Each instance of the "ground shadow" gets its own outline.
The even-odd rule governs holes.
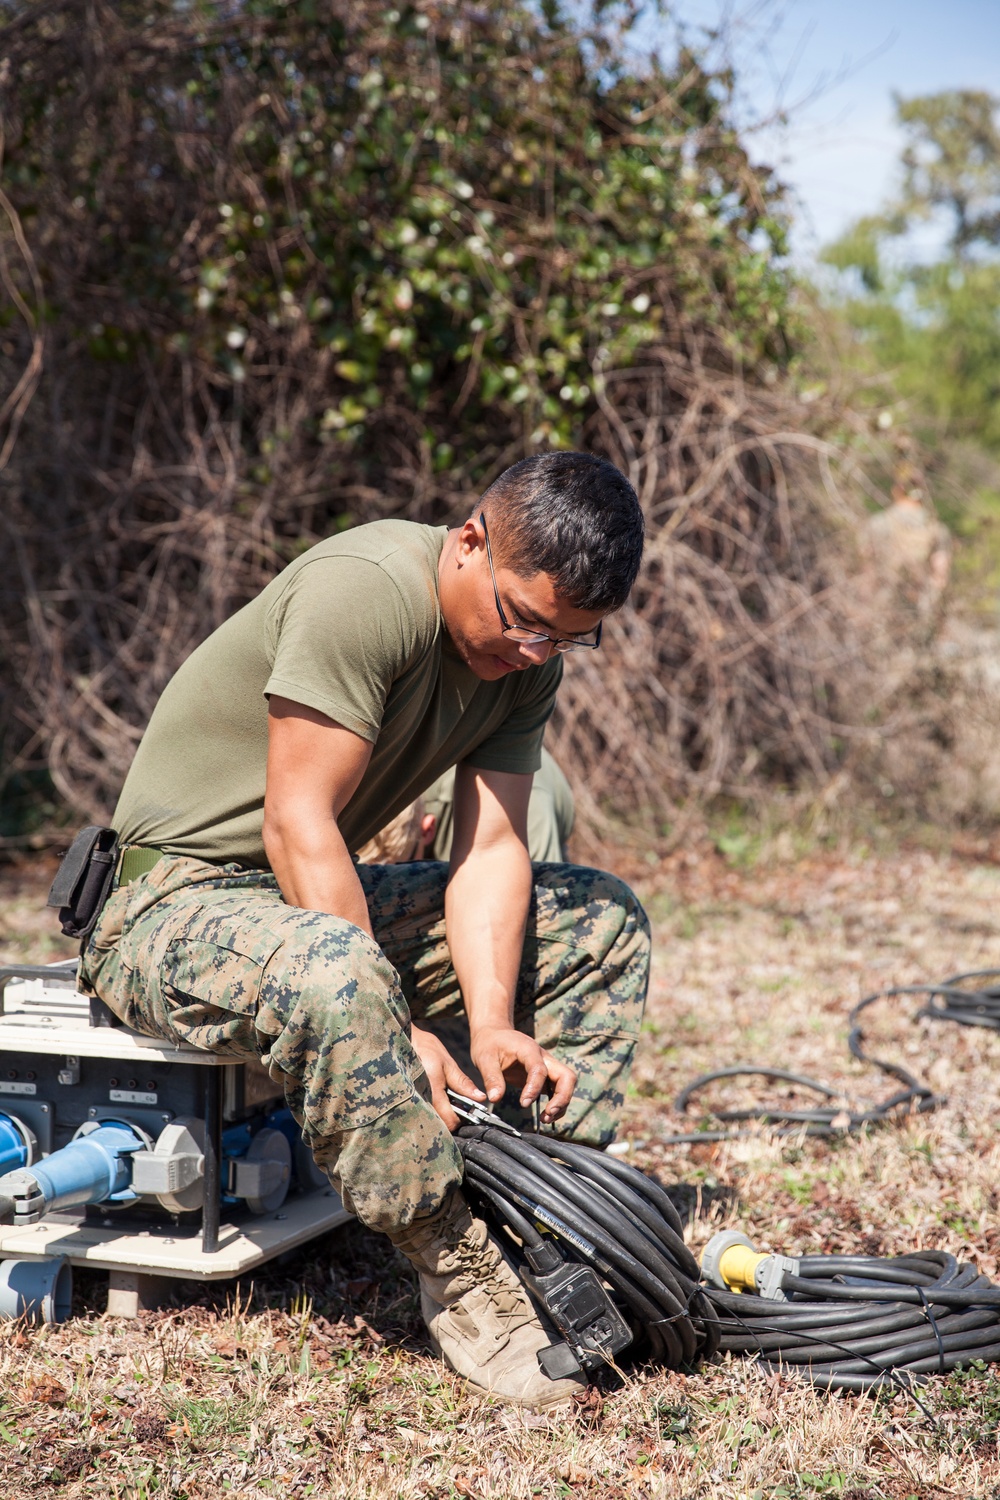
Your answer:
[[[222,1316],[237,1305],[252,1313],[270,1308],[289,1312],[311,1305],[313,1315],[335,1323],[352,1322],[359,1317],[385,1341],[426,1350],[429,1344],[420,1316],[416,1275],[387,1239],[352,1221],[258,1267],[251,1275],[209,1283],[177,1279],[161,1302],[161,1310],[207,1309]],[[104,1312],[107,1302],[107,1274],[84,1267],[74,1269],[72,1317],[87,1317]]]
[[[718,1208],[727,1214],[735,1211],[741,1202],[736,1188],[719,1184],[709,1185],[697,1183],[693,1184],[672,1182],[668,1184],[659,1182],[673,1204],[685,1225],[717,1215]]]

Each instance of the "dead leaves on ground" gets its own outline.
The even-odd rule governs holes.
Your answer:
[[[68,1389],[49,1375],[41,1375],[27,1381],[21,1395],[23,1401],[27,1404],[37,1403],[54,1406],[62,1406],[68,1401],[70,1393]]]

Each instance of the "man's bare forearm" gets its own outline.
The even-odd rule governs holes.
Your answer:
[[[372,935],[370,918],[362,887],[354,864],[335,820],[330,818],[319,823],[266,821],[264,831],[265,851],[284,898],[290,905],[327,913],[352,923]]]
[[[263,827],[264,850],[286,902],[297,907],[331,914],[372,933],[364,892],[336,820],[360,782],[372,752],[370,743],[311,708],[274,695],[269,701],[269,741]]]
[[[521,1107],[530,1107],[544,1092],[550,1096],[540,1112],[541,1124],[553,1124],[565,1113],[577,1081],[574,1071],[514,1026],[514,1005],[532,886],[532,867],[522,841],[516,836],[487,842],[455,864],[446,893],[446,923],[450,950],[469,1019],[471,1055],[490,1101],[499,1103],[511,1082],[519,1088]]]
[[[523,844],[515,836],[469,852],[451,874],[445,896],[446,929],[450,952],[467,1011],[472,1035],[486,1027],[510,1027],[513,1023],[513,1009],[532,886],[531,863]]]

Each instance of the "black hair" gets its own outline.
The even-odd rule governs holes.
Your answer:
[[[495,559],[524,578],[542,572],[550,576],[559,595],[578,609],[608,612],[620,608],[627,600],[640,566],[644,537],[644,520],[636,493],[624,475],[607,460],[582,452],[553,452],[524,459],[504,471],[483,495]]]

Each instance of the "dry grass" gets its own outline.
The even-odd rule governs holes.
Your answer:
[[[426,1350],[409,1273],[378,1240],[352,1227],[235,1290],[195,1291],[136,1327],[100,1316],[102,1281],[80,1274],[74,1318],[58,1329],[0,1329],[0,1496],[214,1499],[223,1495],[506,1500],[575,1496],[617,1500],[770,1500],[830,1496],[848,1500],[993,1500],[1000,1492],[1000,1393],[993,1378],[975,1373],[927,1383],[929,1422],[911,1397],[828,1397],[739,1361],[687,1376],[642,1369],[564,1418],[532,1417],[468,1397]],[[877,985],[934,977],[996,961],[1000,870],[922,853],[827,857],[736,872],[707,850],[676,856],[644,884],[658,931],[656,976],[626,1127],[635,1160],[670,1182],[685,1182],[692,1243],[700,1246],[719,1225],[740,1224],[763,1246],[789,1251],[863,1248],[876,1254],[927,1245],[959,1251],[996,1276],[1000,1231],[996,1223],[1000,1036],[911,1021],[915,1002],[888,1001],[873,1022],[881,1054],[900,1059],[950,1098],[942,1111],[856,1140],[779,1142],[768,1138],[683,1149],[658,1146],[656,1137],[681,1127],[668,1102],[693,1073],[737,1059],[759,1059],[812,1072],[860,1098],[886,1093],[883,1082],[846,1059],[844,1020],[855,999]],[[38,936],[15,940],[37,882],[25,881],[18,906],[4,905],[0,957],[35,953]]]

